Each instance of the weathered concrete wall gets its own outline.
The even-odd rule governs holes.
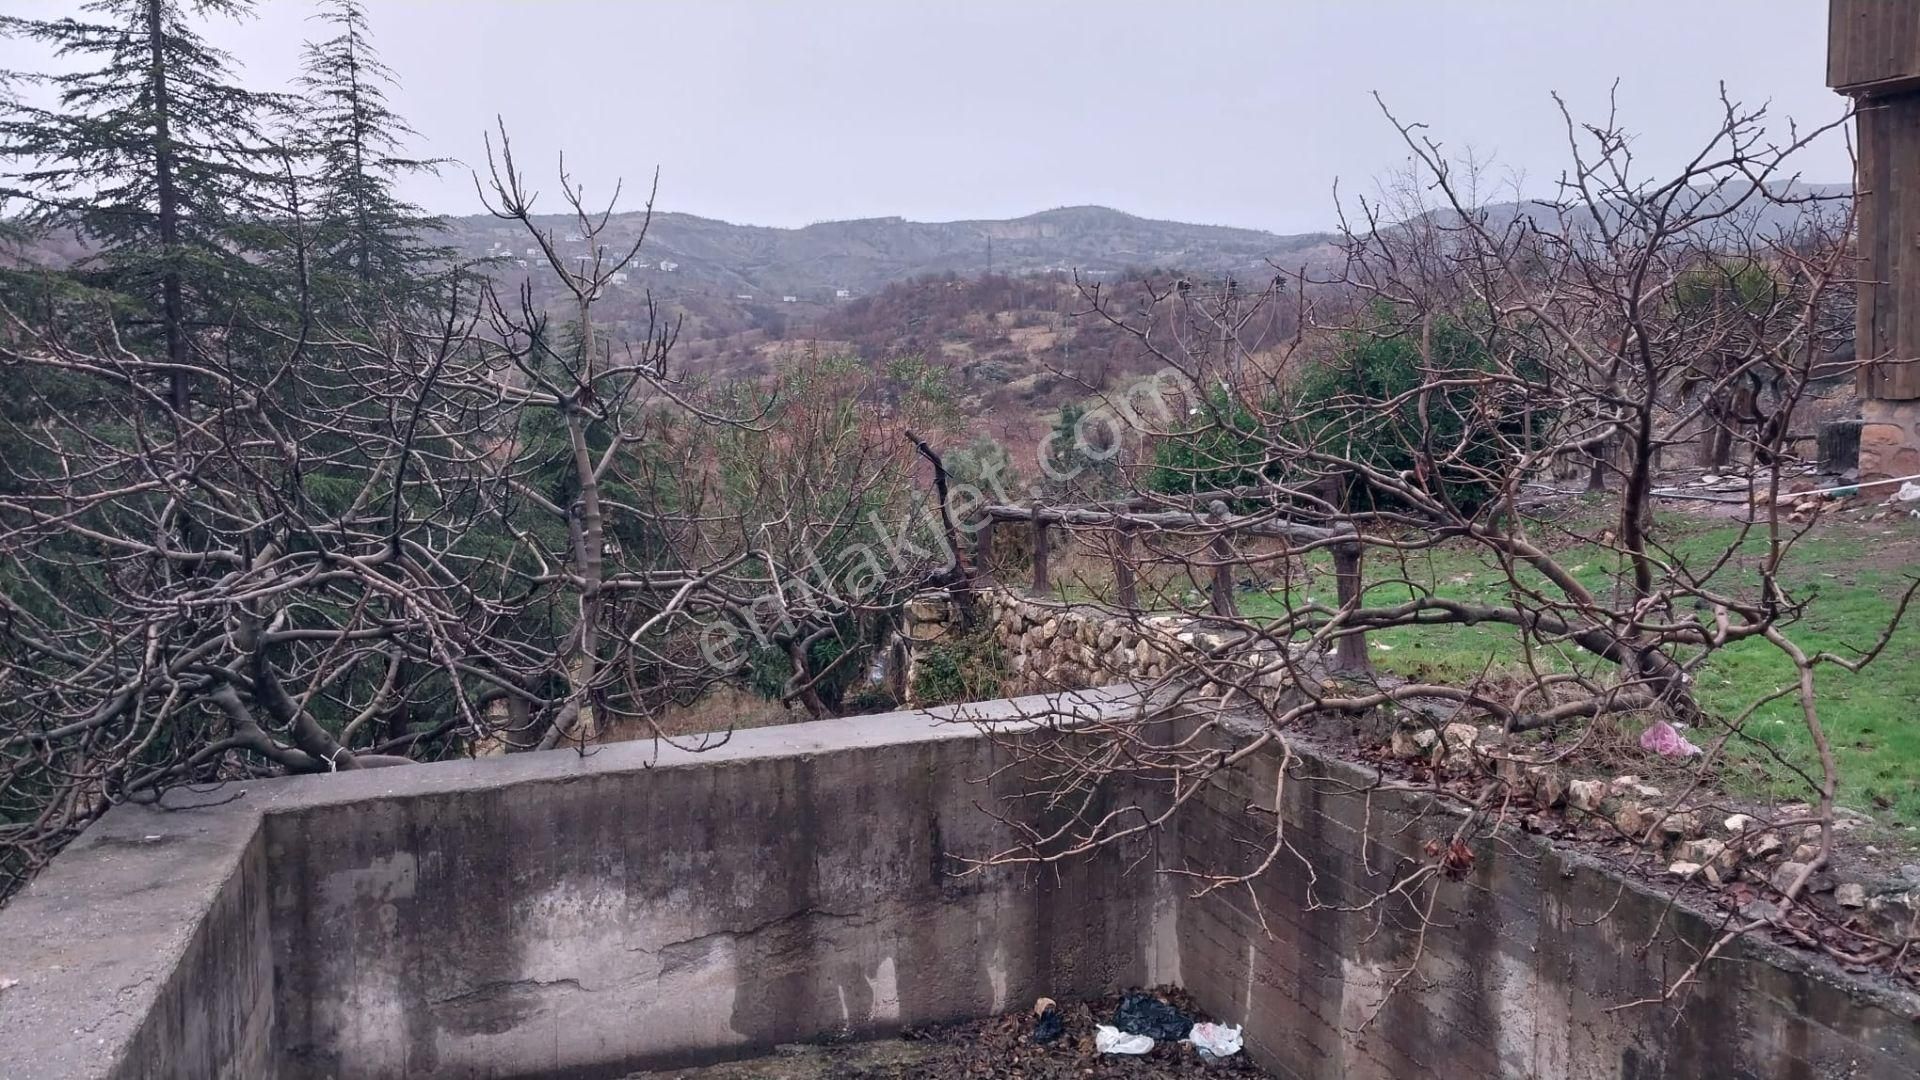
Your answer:
[[[212,812],[169,812],[125,807],[96,823],[0,913],[0,985],[18,983],[0,992],[0,1076],[10,1080],[68,1080],[72,1078],[253,1080],[274,1075],[271,1035],[273,1002],[267,874],[257,808],[241,797]]]
[[[266,842],[274,860],[278,1043],[288,1056],[282,1078],[608,1076],[641,1066],[697,1061],[830,1034],[868,1034],[1004,1010],[1041,994],[1095,994],[1148,979],[1151,923],[1140,902],[1151,868],[1128,869],[1118,854],[1044,874],[1004,868],[964,876],[952,853],[984,854],[1008,843],[1008,832],[976,809],[1003,752],[986,739],[959,737],[761,753],[681,767],[604,766],[559,783],[486,784],[438,795],[331,806],[269,817]],[[838,730],[893,726],[897,737],[926,733],[925,716],[841,722]],[[796,728],[743,733],[777,745]]]
[[[1019,783],[1011,771],[977,785],[1006,761],[1001,743],[923,714],[895,714],[746,731],[703,755],[637,744],[232,786],[198,796],[205,809],[117,808],[0,915],[0,1023],[0,1076],[7,1080],[269,1078],[597,1077],[839,1033],[866,1033],[1151,982],[1183,982],[1216,1015],[1246,1024],[1252,1052],[1282,1076],[1332,1080],[1384,1077],[1911,1078],[1920,1062],[1920,1000],[1769,946],[1745,946],[1708,969],[1678,1020],[1667,1006],[1614,1010],[1678,975],[1713,930],[1703,918],[1517,833],[1442,893],[1433,928],[1416,950],[1405,907],[1352,912],[1455,822],[1409,796],[1378,788],[1370,771],[1310,754],[1278,817],[1314,872],[1285,857],[1254,886],[1194,899],[1158,868],[1241,866],[1273,833],[1273,758],[1252,760],[1189,804],[1154,845],[1040,872],[1005,869],[956,878],[952,853],[987,854],[1008,844],[1009,831],[976,808]],[[968,707],[1015,729],[1040,701]],[[1411,965],[1399,995],[1381,995]]]
[[[1184,902],[1179,916],[1180,966],[1186,985],[1209,1010],[1246,1026],[1250,1050],[1279,1076],[1315,1080],[1548,1078],[1626,1080],[1695,1077],[1723,1080],[1893,1080],[1920,1075],[1920,1032],[1914,996],[1841,975],[1833,965],[1758,942],[1735,943],[1678,1005],[1618,1006],[1660,995],[1714,939],[1719,926],[1640,884],[1512,829],[1500,845],[1484,845],[1470,873],[1441,887],[1424,937],[1411,932],[1423,921],[1412,902],[1375,903],[1376,897],[1415,866],[1433,861],[1421,848],[1430,839],[1445,840],[1459,820],[1411,793],[1376,788],[1376,773],[1295,745],[1303,758],[1283,796],[1280,818],[1292,847],[1312,858],[1312,871],[1288,856],[1254,885]],[[1274,836],[1273,801],[1277,751],[1222,779],[1182,813],[1176,861],[1196,867],[1245,869]]]
[[[916,713],[744,731],[703,754],[644,743],[239,785],[196,797],[203,809],[116,808],[0,915],[0,1006],[0,1079],[25,1080],[597,1077],[835,1034],[870,1034],[1012,1007],[1041,993],[1095,994],[1167,976],[1173,908],[1152,914],[1154,860],[1137,851],[1043,872],[1011,867],[965,875],[953,856],[1003,849],[1013,833],[977,809],[1018,781],[1010,772],[988,786],[1004,751],[973,728]],[[1048,703],[1032,700],[968,711],[1013,724]],[[1084,695],[1075,708],[1101,708],[1099,695]]]

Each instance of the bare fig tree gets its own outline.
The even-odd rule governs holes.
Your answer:
[[[276,227],[299,305],[285,318],[246,315],[200,334],[185,365],[120,333],[119,313],[85,295],[48,289],[44,304],[0,310],[0,367],[12,388],[0,478],[0,892],[11,891],[87,823],[121,800],[162,800],[170,787],[277,773],[322,773],[446,757],[590,744],[610,731],[671,736],[659,719],[769,649],[794,657],[779,696],[825,712],[824,679],[868,664],[883,613],[950,561],[922,530],[863,562],[874,521],[908,522],[913,449],[900,433],[917,415],[884,403],[861,371],[822,365],[773,389],[689,380],[670,364],[677,330],[659,319],[642,340],[611,339],[594,314],[647,235],[606,244],[614,199],[596,208],[562,168],[560,217],[544,217],[502,134],[482,190],[495,216],[522,229],[566,303],[551,311],[528,282],[515,291],[471,275],[450,275],[437,300],[320,311],[306,302],[307,235],[294,198]]]
[[[987,863],[1060,860],[1157,830],[1221,775],[1278,751],[1272,790],[1315,782],[1291,748],[1300,736],[1377,721],[1366,738],[1418,736],[1418,762],[1384,780],[1470,811],[1423,862],[1379,884],[1370,904],[1406,903],[1416,913],[1526,808],[1565,796],[1531,790],[1532,776],[1575,763],[1627,720],[1656,743],[1691,749],[1684,783],[1607,825],[1651,850],[1673,816],[1705,800],[1733,750],[1761,757],[1805,782],[1807,807],[1758,820],[1736,848],[1766,833],[1817,827],[1814,854],[1770,887],[1790,914],[1805,908],[1808,882],[1831,861],[1840,776],[1822,721],[1822,673],[1859,670],[1888,648],[1919,582],[1907,583],[1890,624],[1846,656],[1795,643],[1807,602],[1784,573],[1819,514],[1788,490],[1800,466],[1810,382],[1831,375],[1852,331],[1851,207],[1795,185],[1796,152],[1832,129],[1769,131],[1764,111],[1726,102],[1718,130],[1673,173],[1650,179],[1616,118],[1585,126],[1566,116],[1570,162],[1555,199],[1487,205],[1478,168],[1456,161],[1420,127],[1387,115],[1409,150],[1414,173],[1348,221],[1343,271],[1318,277],[1278,267],[1269,285],[1232,291],[1169,281],[1142,304],[1114,304],[1099,286],[1086,287],[1087,315],[1124,329],[1167,370],[1142,401],[1107,393],[1098,411],[1140,450],[1124,466],[1132,494],[1097,504],[992,507],[996,529],[1041,521],[1093,554],[1082,577],[1055,576],[1053,599],[1131,626],[1128,640],[1168,640],[1155,661],[1125,671],[1089,657],[1072,678],[1131,676],[1134,709],[1035,711],[1044,733],[1007,739],[1040,797],[1059,812]],[[1681,546],[1656,510],[1657,477],[1672,446],[1703,445],[1708,462],[1741,462],[1753,480],[1731,541],[1706,553]],[[1506,643],[1470,678],[1412,679],[1377,675],[1366,661],[1366,634],[1491,626]],[[1789,661],[1794,678],[1731,712],[1703,707],[1696,688],[1716,657],[1743,643],[1763,643]],[[1268,847],[1233,866],[1179,868],[1199,893],[1242,887],[1267,872],[1314,873],[1275,817]],[[1813,760],[1790,761],[1752,729],[1756,709],[1783,698],[1796,702]],[[1903,955],[1910,945],[1853,925],[1816,940],[1850,961]],[[1608,508],[1601,523],[1567,509],[1554,472],[1568,462],[1590,470]],[[1251,349],[1238,331],[1274,305],[1300,330],[1287,343]],[[1474,590],[1438,578],[1430,554],[1465,560]],[[1703,962],[1763,919],[1736,917]],[[1037,665],[1028,680],[1059,682]]]

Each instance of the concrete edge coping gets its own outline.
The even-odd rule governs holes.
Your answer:
[[[13,982],[0,993],[0,1075],[105,1076],[118,1064],[181,963],[223,891],[239,874],[266,817],[371,800],[403,799],[760,759],[788,758],[977,737],[985,730],[1005,732],[1126,715],[1140,706],[1133,688],[1118,686],[740,730],[704,749],[646,740],[474,759],[452,760],[317,776],[267,778],[170,792],[163,807],[122,803],[90,826],[0,912],[0,983]]]

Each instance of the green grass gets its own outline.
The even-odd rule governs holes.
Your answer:
[[[1914,611],[1878,659],[1858,676],[1829,665],[1817,670],[1818,711],[1840,769],[1842,802],[1896,824],[1920,826],[1920,611]],[[1781,577],[1791,596],[1806,603],[1805,615],[1785,632],[1805,650],[1853,656],[1871,645],[1891,617],[1909,579],[1920,572],[1920,528],[1904,517],[1893,522],[1828,522],[1792,548]],[[1509,626],[1485,625],[1397,628],[1369,635],[1375,665],[1386,672],[1427,681],[1464,683],[1488,671],[1515,670],[1524,659],[1521,636]],[[1410,589],[1389,579],[1400,574],[1449,599],[1499,602],[1509,584],[1497,567],[1463,544],[1411,555],[1401,568],[1369,552],[1367,602],[1380,605],[1407,598]],[[1734,718],[1755,700],[1795,679],[1792,662],[1766,641],[1749,640],[1717,653],[1701,671],[1697,691],[1701,705],[1718,718]],[[1798,800],[1812,796],[1805,782],[1760,747],[1734,740],[1723,782],[1738,792]],[[1743,731],[1813,777],[1818,775],[1817,759],[1796,699],[1790,696],[1760,708]],[[1681,563],[1703,568],[1739,538],[1739,526],[1687,514],[1662,514],[1656,535]],[[1612,587],[1616,556],[1600,548],[1563,540],[1554,556],[1604,598]],[[1715,587],[1731,591],[1757,580],[1755,565],[1767,546],[1764,535],[1755,531],[1741,545],[1738,558],[1713,578]],[[1280,598],[1253,594],[1240,599],[1247,616],[1279,612]],[[1591,656],[1540,653],[1536,662],[1553,669],[1597,663]],[[1330,603],[1333,585],[1323,562],[1309,594]],[[1590,529],[1597,531],[1597,508],[1584,507]]]

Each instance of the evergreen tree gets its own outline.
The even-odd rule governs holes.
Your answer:
[[[419,282],[422,269],[448,260],[451,252],[422,244],[422,234],[444,228],[444,223],[395,195],[395,185],[404,174],[436,171],[437,160],[409,158],[400,153],[404,139],[417,133],[388,105],[386,90],[396,79],[372,46],[365,11],[359,0],[323,0],[321,19],[334,33],[326,40],[307,43],[300,85],[306,100],[302,128],[315,162],[312,197],[319,215],[313,271],[321,286],[342,282],[349,293],[389,295],[404,293]]]
[[[73,229],[96,249],[82,269],[83,279],[140,301],[145,313],[135,321],[164,344],[171,405],[185,412],[192,392],[184,366],[192,361],[198,331],[221,322],[252,274],[234,238],[268,172],[270,149],[261,135],[261,112],[281,107],[280,97],[250,91],[233,82],[230,57],[201,39],[188,16],[246,16],[251,0],[96,0],[83,6],[83,17],[39,20],[0,15],[0,33],[46,43],[63,60],[86,60],[86,70],[24,77],[55,91],[56,105],[15,102],[0,119],[0,156],[23,164],[7,176],[4,194],[24,199],[36,225]]]

